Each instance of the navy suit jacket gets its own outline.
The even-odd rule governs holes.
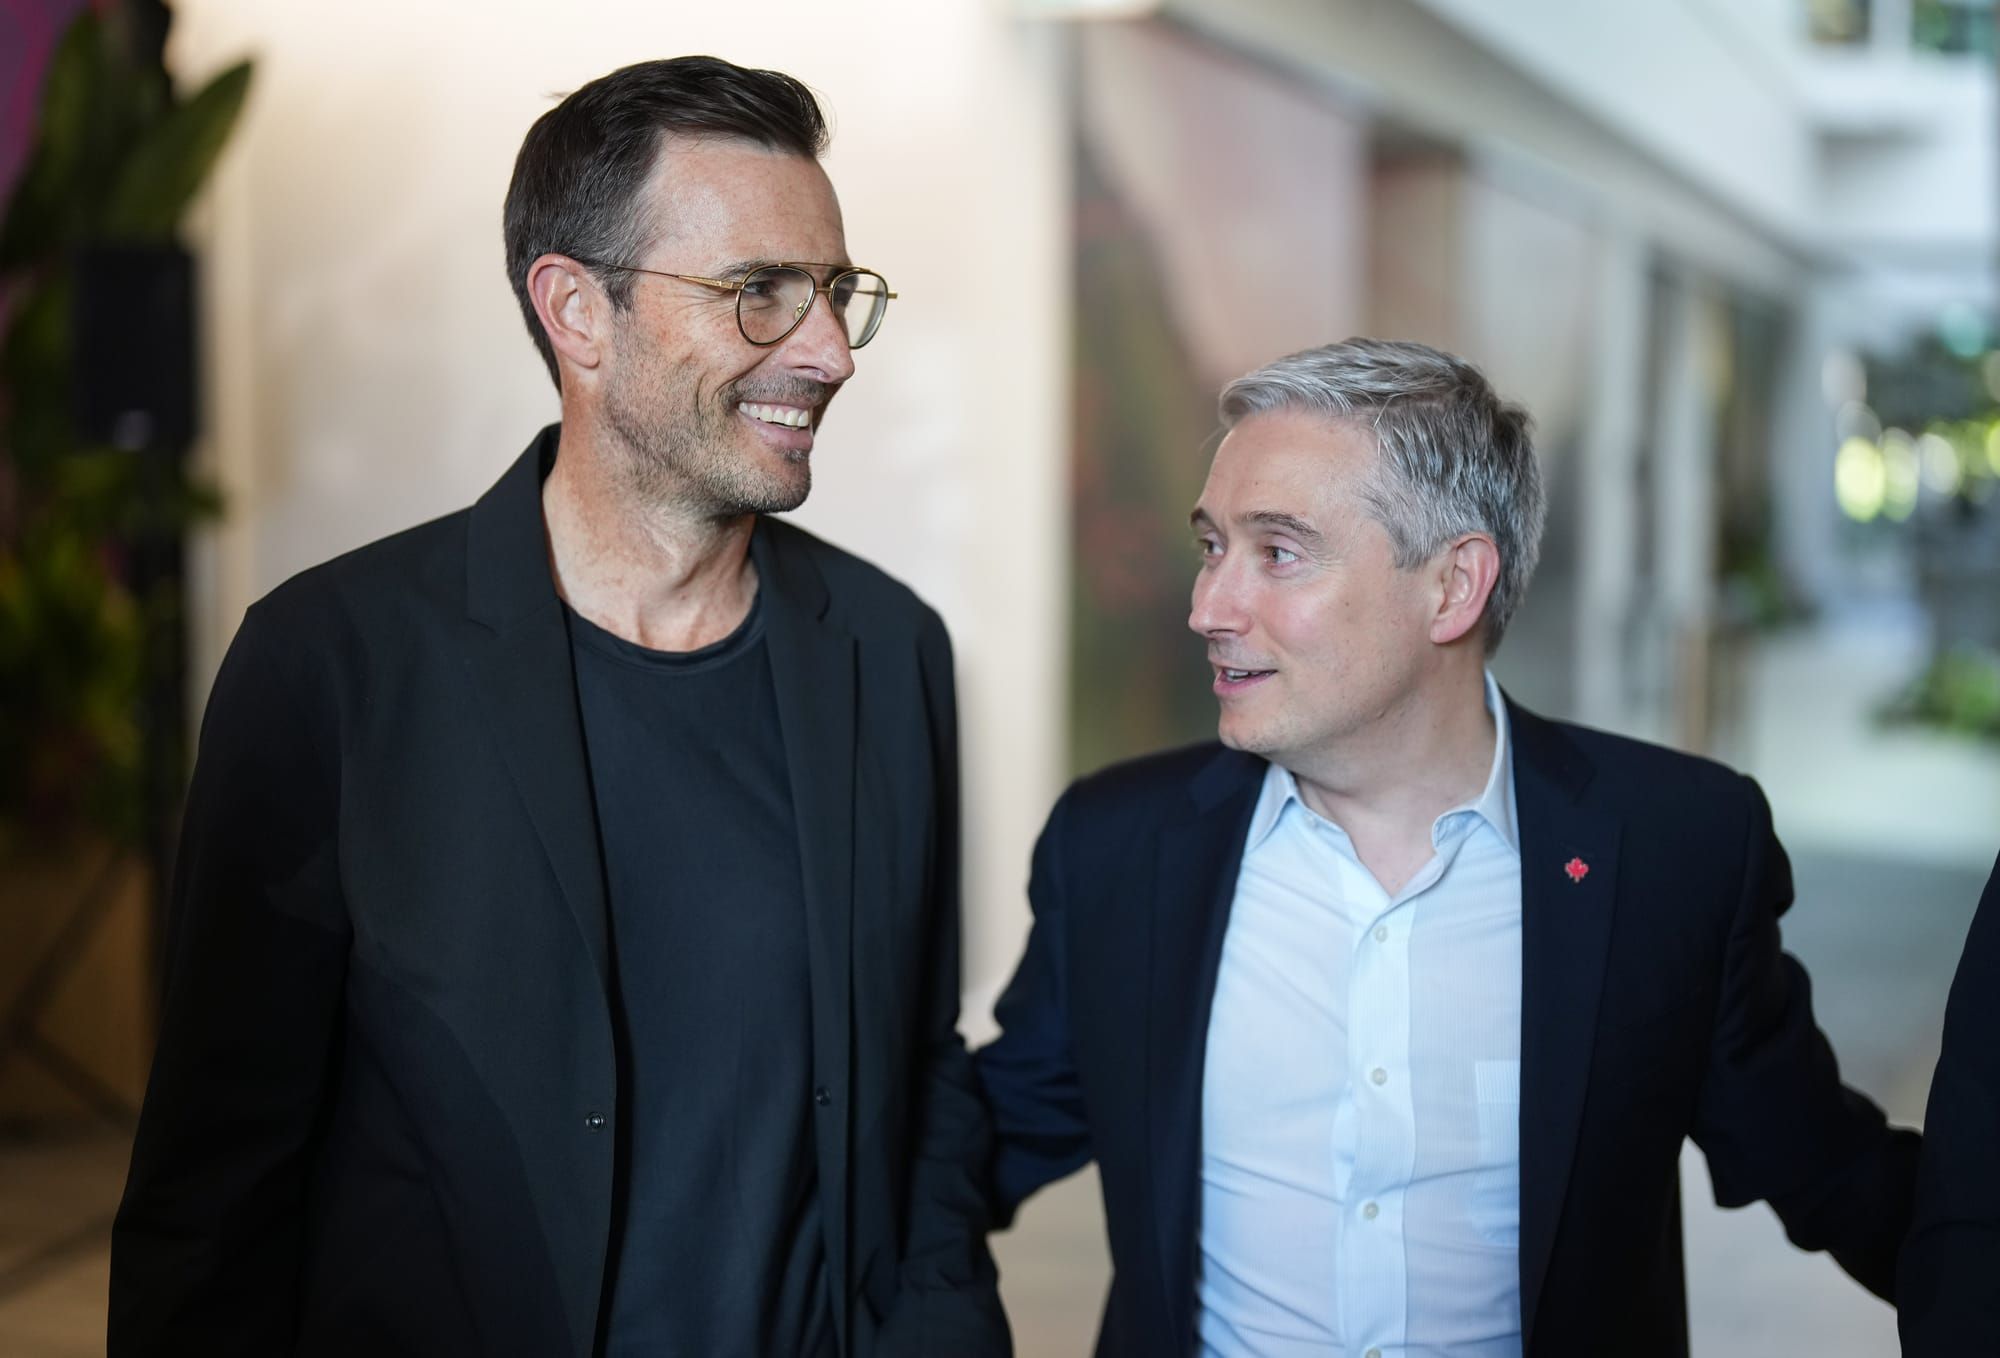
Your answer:
[[[2000,862],[1996,865],[1980,902],[1949,997],[1942,1049],[1931,1088],[1914,1227],[1901,1261],[1899,1322],[1906,1358],[1948,1358],[2000,1354]]]
[[[1537,717],[1509,704],[1522,855],[1520,1297],[1528,1358],[1684,1356],[1687,1348],[1677,1160],[1686,1136],[1705,1149],[1721,1204],[1770,1201],[1798,1246],[1825,1250],[1878,1295],[1891,1295],[1898,1247],[1907,1227],[1919,1142],[1840,1081],[1832,1051],[1812,1020],[1807,974],[1780,948],[1778,918],[1792,901],[1791,872],[1755,783],[1714,763]],[[1267,764],[1211,744],[1126,763],[1076,783],[1056,805],[1036,849],[1030,892],[1036,917],[1025,957],[995,1011],[1004,1034],[975,1058],[998,1131],[992,1187],[1002,1222],[1035,1189],[1096,1159],[1100,1170],[1114,1272],[1098,1342],[1099,1358],[1166,1358],[1194,1348],[1202,1087],[1210,1006],[1245,837]],[[1589,866],[1579,881],[1563,870],[1574,857]]]

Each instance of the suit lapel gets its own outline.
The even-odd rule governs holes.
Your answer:
[[[1140,903],[1139,917],[1150,923],[1148,1122],[1160,1264],[1171,1334],[1193,1334],[1194,1271],[1197,1257],[1202,1097],[1207,1032],[1221,953],[1249,821],[1266,764],[1257,758],[1224,750],[1191,783],[1192,804],[1186,817],[1167,822],[1158,833],[1153,900]]]
[[[541,483],[555,455],[555,427],[546,430],[474,508],[468,522],[468,613],[482,627],[472,633],[467,656],[468,678],[550,863],[607,995],[609,982],[606,900],[599,840],[566,622],[549,567],[541,506]]]
[[[822,577],[781,523],[761,519],[752,546],[766,612],[766,636],[798,834],[808,934],[815,1080],[839,1099],[833,1114],[815,1122],[820,1206],[824,1217],[836,1334],[847,1335],[848,1141],[855,1102],[851,1079],[851,1025],[857,644],[851,632],[824,616],[829,600]]]
[[[1521,844],[1522,962],[1520,1181],[1520,1276],[1524,1342],[1532,1337],[1537,1304],[1555,1239],[1579,1134],[1614,915],[1620,826],[1616,818],[1582,803],[1582,793],[1593,772],[1586,758],[1559,728],[1509,703]]]

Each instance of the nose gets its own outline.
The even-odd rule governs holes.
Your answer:
[[[853,354],[843,322],[835,315],[826,288],[817,288],[801,321],[783,343],[786,360],[794,367],[820,381],[836,385],[844,382],[855,372]]]
[[[1208,565],[1197,574],[1192,591],[1192,605],[1187,625],[1196,633],[1209,638],[1241,634],[1246,628],[1246,614],[1227,559]]]

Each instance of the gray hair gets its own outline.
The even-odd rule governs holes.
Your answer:
[[[1413,569],[1467,531],[1487,533],[1497,544],[1500,568],[1483,616],[1485,652],[1493,653],[1522,598],[1538,558],[1547,506],[1524,407],[1502,400],[1476,367],[1452,355],[1414,342],[1355,338],[1282,357],[1229,383],[1220,394],[1219,411],[1225,431],[1252,415],[1292,409],[1361,425],[1372,433],[1379,453],[1377,473],[1367,478],[1361,494],[1369,512],[1389,533],[1399,569]]]

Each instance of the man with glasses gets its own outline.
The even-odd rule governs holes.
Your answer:
[[[772,517],[806,499],[816,428],[895,294],[849,260],[814,96],[790,76],[689,57],[628,67],[582,87],[533,125],[518,158],[504,213],[508,270],[529,328],[561,393],[562,412],[475,506],[300,575],[251,610],[217,681],[203,735],[175,891],[161,1045],[113,1241],[111,1353],[657,1355],[1005,1355],[1010,1347],[984,1242],[985,1116],[957,1033],[957,750],[950,647],[938,616],[880,571]]]

